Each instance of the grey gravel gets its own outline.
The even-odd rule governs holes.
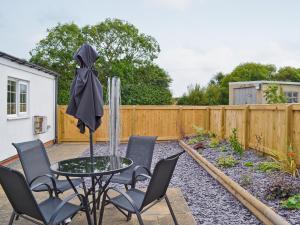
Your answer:
[[[217,148],[209,148],[209,141],[205,139],[204,143],[206,148],[198,150],[198,153],[208,160],[213,164],[224,172],[228,176],[232,178],[236,182],[241,184],[240,178],[243,176],[251,177],[251,184],[242,186],[261,201],[272,208],[273,210],[286,219],[293,225],[300,225],[300,210],[290,210],[284,209],[280,207],[280,200],[267,200],[266,195],[268,187],[273,183],[276,178],[280,177],[284,177],[284,180],[294,187],[300,187],[300,178],[294,178],[289,175],[278,172],[272,172],[266,173],[255,169],[256,165],[264,161],[271,161],[271,159],[261,153],[251,149],[246,150],[242,158],[234,154],[229,143],[225,141],[221,142]],[[217,159],[220,157],[228,156],[231,155],[240,162],[236,166],[229,168],[220,168],[217,164]],[[254,162],[254,167],[248,167],[244,166],[244,162]],[[225,149],[225,151],[220,151],[221,148]]]
[[[188,154],[183,154],[179,160],[171,182],[171,186],[180,188],[187,202],[190,209],[198,224],[213,225],[244,225],[261,224],[255,216],[249,211],[233,196],[190,157]],[[178,144],[177,142],[164,142],[156,144],[154,152],[152,167],[161,159],[179,152],[183,150]],[[95,155],[104,155],[109,154],[107,144],[95,144]],[[120,147],[120,154],[125,155],[126,145],[123,144]],[[144,187],[145,183],[139,183],[139,187]],[[83,155],[89,155],[88,149]]]

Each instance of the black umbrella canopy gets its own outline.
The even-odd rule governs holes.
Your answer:
[[[93,69],[93,66],[98,57],[97,53],[89,44],[84,44],[76,52],[73,57],[79,65],[81,67],[76,69],[75,76],[71,86],[71,97],[70,102],[67,109],[67,114],[71,115],[78,119],[77,127],[79,128],[81,133],[85,133],[85,129],[86,125],[93,133],[101,124],[101,119],[103,115],[103,93],[102,86],[99,80],[97,71]]]

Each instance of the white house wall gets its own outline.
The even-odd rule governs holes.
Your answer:
[[[35,69],[24,66],[3,58],[0,58],[0,161],[15,155],[18,154],[11,144],[13,142],[23,142],[40,138],[44,143],[55,139],[55,77],[51,75]],[[29,82],[29,112],[27,118],[13,119],[8,119],[7,114],[7,82],[9,77],[15,78],[27,81]],[[46,133],[35,135],[33,133],[33,115],[46,116],[49,127]]]

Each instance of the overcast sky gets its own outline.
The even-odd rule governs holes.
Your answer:
[[[109,17],[123,19],[137,26],[141,32],[148,34],[156,38],[161,47],[161,52],[156,62],[167,71],[173,80],[171,88],[174,95],[178,96],[185,92],[188,85],[198,83],[205,86],[212,76],[220,71],[229,72],[237,65],[244,62],[257,62],[274,64],[278,67],[290,65],[300,67],[300,1],[296,0],[116,0],[102,1],[98,0],[92,1],[60,0],[43,1],[23,0],[1,1],[0,14],[0,50],[18,57],[28,59],[30,51],[40,39],[44,38],[46,34],[46,29],[54,26],[58,23],[73,22],[81,26],[100,22]]]

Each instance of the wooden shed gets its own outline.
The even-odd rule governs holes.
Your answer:
[[[272,81],[247,81],[245,82],[229,82],[229,105],[254,104],[267,104],[266,98],[264,97],[264,93],[268,86],[272,84],[279,84],[287,98],[288,103],[300,103],[299,97],[300,93],[300,82],[294,82]]]

